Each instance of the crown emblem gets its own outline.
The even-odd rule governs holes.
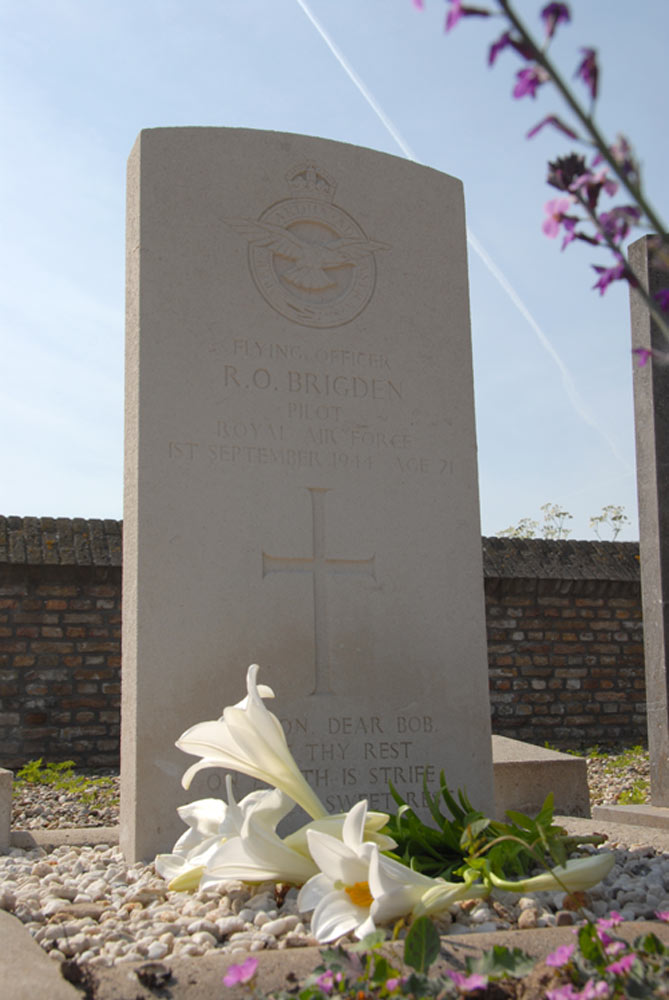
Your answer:
[[[295,195],[303,197],[316,197],[332,202],[336,189],[336,183],[328,173],[309,160],[294,167],[285,175],[289,186]]]

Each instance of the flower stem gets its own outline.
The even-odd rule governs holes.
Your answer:
[[[588,133],[592,142],[620,182],[640,208],[657,235],[667,234],[668,228],[644,195],[640,183],[633,182],[620,167],[611,153],[608,145],[595,123],[591,114],[587,113],[576,99],[561,75],[544,50],[538,46],[508,0],[496,0],[505,16],[532,52],[535,60],[546,72],[571,110]],[[622,260],[628,281],[636,287],[644,302],[652,314],[666,341],[669,342],[669,325],[661,307],[648,293],[639,277],[621,254],[620,250],[603,230],[596,216],[579,196],[579,200],[611,250]]]
[[[594,225],[611,251],[618,257],[624,269],[626,278],[631,285],[636,288],[640,296],[653,316],[665,339],[669,344],[669,323],[659,303],[655,301],[644,287],[620,249],[614,242],[602,226],[596,214],[590,207],[587,201],[579,191],[570,192],[575,197]]]
[[[545,52],[541,50],[512,7],[509,0],[497,0],[500,7],[520,36],[533,51],[535,60],[546,71],[572,111],[590,135],[593,143],[626,189],[642,210],[648,221],[658,234],[667,233],[667,227],[645,197],[639,185],[630,180],[620,168],[610,151],[609,147],[590,114],[586,113],[576,99],[558,71]]]

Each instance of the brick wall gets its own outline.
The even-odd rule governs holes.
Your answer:
[[[548,741],[556,745],[578,746],[621,741],[645,741],[646,727],[642,627],[639,588],[599,585],[594,591],[577,583],[568,591],[532,581],[517,582],[513,588],[496,585],[500,581],[487,581],[486,590],[489,668],[493,732],[536,743]]]
[[[576,748],[597,743],[646,741],[646,719],[638,551],[636,543],[553,542],[491,538],[482,539],[493,732],[536,743]],[[71,758],[81,767],[118,766],[120,706],[121,522],[0,517],[0,766],[15,768],[39,756],[55,761]]]
[[[81,766],[118,766],[120,722],[121,573],[120,524],[115,522],[38,518],[0,518],[0,765],[14,768],[38,756],[53,761],[72,759]]]

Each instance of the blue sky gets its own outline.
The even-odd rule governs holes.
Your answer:
[[[326,45],[296,0],[6,0],[0,6],[2,125],[5,149],[2,165],[2,381],[0,385],[0,514],[101,517],[122,516],[124,237],[125,162],[141,128],[176,125],[236,126],[313,134],[402,155],[390,133]],[[574,245],[564,253],[541,233],[544,202],[553,195],[544,182],[546,160],[569,150],[569,144],[548,129],[529,143],[523,134],[546,113],[560,109],[557,97],[547,91],[533,100],[513,101],[510,95],[517,57],[506,51],[491,71],[486,66],[487,47],[502,25],[471,19],[444,36],[444,0],[426,0],[426,12],[418,13],[409,0],[303,0],[420,161],[464,180],[469,229],[537,323],[533,328],[480,257],[469,249],[482,530],[490,535],[554,501],[573,513],[573,537],[590,537],[589,518],[605,504],[624,504],[632,523],[622,537],[637,538],[628,294],[620,283],[599,298],[590,264],[607,260],[586,246]],[[646,189],[662,214],[667,202],[666,40],[669,36],[669,4],[664,0],[574,0],[574,22],[560,33],[554,55],[571,77],[582,45],[597,46],[604,71],[597,118],[607,136],[622,130],[632,140],[643,163]],[[537,28],[539,3],[519,0],[517,7]]]

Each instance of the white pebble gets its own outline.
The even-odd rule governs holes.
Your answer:
[[[229,916],[220,919],[215,922],[219,934],[221,938],[228,936],[243,930],[245,925],[243,920],[238,916]]]
[[[146,953],[148,960],[159,960],[165,957],[169,952],[169,948],[166,942],[162,941],[154,941],[149,946]]]
[[[192,942],[205,948],[214,947],[217,943],[217,939],[214,935],[204,931],[199,931],[191,936]]]
[[[299,921],[297,916],[293,915],[282,917],[269,921],[262,926],[263,933],[277,937],[295,929]]]

